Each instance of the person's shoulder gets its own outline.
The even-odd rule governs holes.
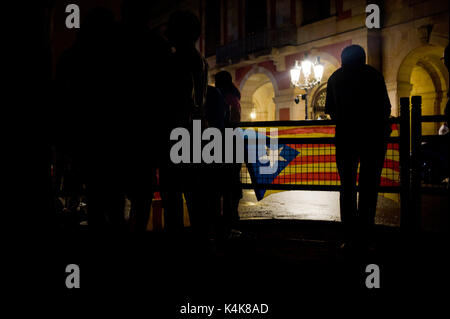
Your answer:
[[[372,66],[368,64],[365,64],[363,67],[366,72],[370,72],[376,74],[381,74],[377,69]]]
[[[332,73],[328,80],[328,82],[331,81],[333,81],[344,73],[344,69],[342,67],[338,69]]]
[[[382,73],[372,66],[371,65],[365,64],[364,66],[364,70],[371,75],[375,77],[377,77],[384,80]]]
[[[209,85],[207,85],[207,90],[208,94],[215,95],[221,95],[220,90],[217,88],[213,86]]]

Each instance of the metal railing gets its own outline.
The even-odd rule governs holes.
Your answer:
[[[432,122],[437,123],[447,121],[444,115],[422,116],[422,100],[421,96],[413,96],[411,99],[411,108],[407,97],[401,99],[401,109],[403,121],[408,124],[410,123],[410,157],[402,161],[403,165],[408,166],[408,172],[404,172],[405,176],[403,180],[405,184],[405,192],[402,197],[402,211],[408,211],[408,214],[402,215],[402,224],[417,228],[420,223],[422,212],[422,194],[441,195],[448,195],[448,168],[443,172],[447,179],[447,183],[427,181],[424,164],[426,143],[432,141],[438,141],[448,153],[449,142],[449,135],[422,135],[422,124]],[[434,152],[439,152],[439,149],[435,149]],[[447,155],[447,166],[448,164],[448,154]]]
[[[289,164],[280,171],[276,178],[260,176],[258,183],[252,182],[251,174],[245,165],[241,173],[241,180],[243,187],[251,189],[255,188],[273,190],[303,190],[336,191],[340,189],[339,175],[337,169],[335,155],[334,122],[330,120],[312,120],[308,121],[285,121],[263,122],[240,122],[240,128],[251,128],[256,130],[278,128],[278,144],[284,158],[289,158]],[[400,153],[399,118],[393,118],[390,120],[393,131],[388,141],[388,148],[383,169],[380,192],[389,193],[401,193],[400,168]]]
[[[266,135],[270,136],[269,129],[274,127],[278,128],[278,144],[281,151],[274,156],[282,155],[281,162],[286,156],[290,162],[283,167],[273,176],[258,176],[258,180],[244,164],[241,173],[241,180],[243,188],[259,190],[298,190],[337,191],[341,188],[335,158],[334,122],[327,120],[313,120],[305,121],[241,122],[239,128],[266,129]],[[400,195],[401,217],[401,225],[407,227],[420,225],[421,207],[421,195],[425,193],[432,194],[445,194],[448,190],[448,170],[443,174],[447,174],[447,182],[432,183],[424,178],[424,142],[437,141],[448,148],[449,135],[442,136],[436,135],[422,135],[422,123],[436,122],[435,123],[445,122],[444,115],[422,116],[420,96],[414,96],[410,99],[405,97],[400,99],[400,117],[390,119],[392,131],[388,141],[388,148],[381,177],[379,193],[396,193]]]

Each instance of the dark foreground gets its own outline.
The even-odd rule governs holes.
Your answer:
[[[292,313],[297,318],[308,309],[319,315],[325,312],[350,312],[357,305],[368,305],[367,311],[382,311],[383,307],[398,306],[401,312],[414,312],[417,306],[426,306],[431,311],[445,305],[440,300],[448,299],[449,276],[448,245],[443,235],[425,233],[409,236],[401,233],[398,228],[377,227],[376,245],[368,253],[348,254],[340,250],[341,232],[339,223],[300,221],[251,220],[241,222],[242,235],[213,246],[196,241],[188,231],[177,239],[169,239],[164,233],[149,233],[139,237],[94,237],[83,231],[75,235],[56,235],[45,243],[35,241],[14,250],[14,256],[5,262],[15,270],[5,276],[12,280],[20,298],[25,298],[27,291],[34,301],[42,297],[47,301],[40,305],[52,309],[62,301],[73,310],[81,310],[92,305],[101,310],[113,310],[121,306],[131,311],[143,307],[145,318],[207,318],[207,314],[189,315],[180,313],[181,307],[188,305],[214,305],[218,308],[227,304],[268,304],[268,314],[225,314],[217,311],[209,318],[291,318]],[[65,267],[72,263],[80,266],[80,289],[67,289]],[[377,264],[380,269],[380,289],[368,289],[364,283],[368,275],[365,271],[367,264]],[[431,298],[433,304],[424,303]]]

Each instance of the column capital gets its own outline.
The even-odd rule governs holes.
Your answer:
[[[400,92],[402,94],[407,94],[404,96],[409,96],[413,86],[412,85],[410,82],[398,81],[397,84],[397,90],[399,94],[399,98],[403,96],[400,96]]]
[[[270,58],[273,62],[275,66],[276,70],[276,71],[281,72],[287,71],[286,70],[285,56],[281,55],[278,48],[273,48],[271,52],[271,54]]]
[[[288,108],[290,111],[290,120],[299,120],[304,119],[305,107],[304,100],[300,100],[300,104],[296,104],[294,100],[297,95],[298,95],[298,91],[294,88],[288,88],[278,92],[279,94],[273,99],[276,106],[277,120],[279,116],[279,110]]]

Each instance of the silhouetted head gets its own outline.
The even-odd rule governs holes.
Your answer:
[[[232,84],[232,78],[231,74],[227,71],[221,71],[216,74],[215,75],[215,86],[219,88],[221,88],[229,86]]]
[[[141,0],[124,0],[122,4],[121,10],[122,18],[125,23],[132,24],[137,24],[141,25],[143,24],[147,24],[150,18],[151,5],[151,1]]]
[[[191,47],[195,46],[195,42],[199,39],[201,31],[201,27],[199,19],[196,15],[189,11],[175,11],[170,17],[168,22],[166,31],[166,35],[170,43],[177,48],[182,47]]]
[[[215,75],[215,86],[218,88],[225,94],[231,93],[240,99],[241,95],[239,91],[236,87],[232,81],[232,77],[230,73],[227,71],[221,71],[216,74]]]
[[[343,50],[341,54],[341,60],[342,66],[355,65],[364,65],[366,61],[366,55],[364,50],[361,46],[357,45],[350,45]]]

